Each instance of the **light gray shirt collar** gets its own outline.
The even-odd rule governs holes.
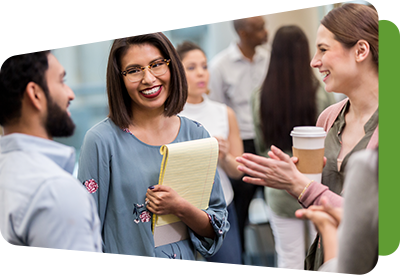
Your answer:
[[[232,61],[237,61],[244,60],[248,62],[250,62],[250,60],[244,56],[237,43],[238,42],[231,42],[229,46],[231,54],[230,55]],[[253,57],[253,62],[257,62],[260,59],[262,59],[262,57],[259,52],[261,46],[257,46],[255,49],[255,53]]]

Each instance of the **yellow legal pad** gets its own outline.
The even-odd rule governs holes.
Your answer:
[[[218,141],[214,138],[206,138],[202,139],[164,145],[160,148],[160,152],[163,156],[160,172],[159,183],[164,185],[169,186],[190,203],[200,209],[207,209],[216,171],[218,156]],[[153,215],[153,228],[155,247],[189,238],[186,226],[177,216],[171,214],[169,215]]]

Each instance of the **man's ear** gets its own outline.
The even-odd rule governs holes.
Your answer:
[[[238,30],[237,33],[240,39],[245,39],[247,34],[245,30],[241,28],[241,29]]]
[[[359,40],[354,47],[355,47],[356,60],[357,62],[361,62],[365,60],[368,56],[370,53],[370,46],[368,42],[364,40]]]
[[[35,109],[40,110],[44,110],[42,109],[46,107],[47,100],[46,96],[42,88],[37,84],[33,82],[29,82],[26,87],[26,96],[28,100]]]

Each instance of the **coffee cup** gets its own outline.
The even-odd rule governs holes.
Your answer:
[[[299,171],[305,175],[311,180],[313,180],[317,182],[321,182],[324,158],[324,145],[326,133],[322,127],[310,126],[297,126],[299,127],[294,127],[290,134],[292,136],[293,144],[292,151],[294,156],[298,158],[296,165]]]

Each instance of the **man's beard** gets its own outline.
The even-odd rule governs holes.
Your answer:
[[[66,111],[63,111],[58,104],[53,101],[52,98],[48,97],[47,110],[48,110],[47,117],[45,122],[45,126],[47,133],[50,137],[68,137],[73,135],[75,127],[75,125],[71,118]]]

